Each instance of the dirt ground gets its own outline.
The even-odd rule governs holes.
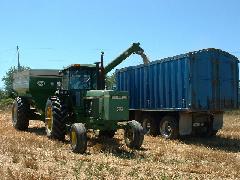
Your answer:
[[[60,142],[49,140],[45,135],[43,122],[31,121],[29,130],[26,132],[17,131],[12,127],[10,111],[0,111],[0,179],[21,179],[26,180],[43,179],[47,180],[54,179],[240,179],[240,117],[238,113],[229,113],[224,116],[224,128],[213,138],[209,138],[191,137],[173,141],[169,141],[158,137],[145,136],[143,147],[139,150],[131,150],[125,146],[123,139],[123,132],[119,130],[113,139],[99,139],[92,133],[89,134],[88,149],[86,154],[82,155],[72,153],[70,149],[69,141]]]

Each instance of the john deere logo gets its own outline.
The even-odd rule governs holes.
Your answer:
[[[45,82],[43,81],[38,81],[37,84],[38,86],[43,87],[45,84]]]

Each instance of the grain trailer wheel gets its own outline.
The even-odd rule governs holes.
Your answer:
[[[87,134],[86,129],[84,125],[85,124],[80,123],[76,123],[72,125],[70,133],[70,139],[72,151],[76,153],[80,153],[82,154],[86,151],[87,147]]]
[[[129,122],[128,123],[125,130],[124,135],[125,142],[126,144],[129,148],[138,149],[140,148],[143,142],[144,137],[144,133],[143,128],[140,123],[134,120],[133,120]]]
[[[49,138],[51,138],[63,141],[65,138],[65,134],[66,134],[65,130],[66,130],[65,126],[63,110],[61,103],[61,102],[58,97],[53,97],[49,99],[48,99],[46,104],[45,113],[45,125],[46,133]]]
[[[178,124],[176,118],[172,116],[165,116],[165,118],[164,116],[160,122],[160,132],[161,136],[162,136],[166,139],[174,139],[178,138],[179,132],[178,128]]]
[[[28,129],[29,123],[28,115],[29,109],[30,107],[28,102],[22,98],[21,97],[17,97],[14,101],[12,107],[12,121],[14,128],[18,130],[22,130],[23,131]]]

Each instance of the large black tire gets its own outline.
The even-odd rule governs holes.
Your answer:
[[[20,97],[17,97],[14,101],[12,107],[12,122],[15,129],[23,131],[28,129],[29,123],[28,115],[30,107],[28,101]]]
[[[85,153],[85,152],[87,148],[87,134],[86,129],[84,125],[85,124],[80,123],[76,123],[72,125],[70,133],[70,139],[72,151],[75,153],[81,153],[81,154]]]
[[[166,139],[177,139],[179,135],[178,123],[177,122],[176,118],[173,116],[166,116],[162,118],[160,122],[160,128],[159,126],[160,131],[160,135]]]
[[[127,125],[124,133],[124,137],[126,145],[130,148],[135,149],[139,149],[141,146],[143,142],[144,138],[144,132],[143,128],[140,123],[134,120],[130,121],[129,121]]]
[[[101,130],[103,131],[99,131],[99,137],[102,137],[113,138],[115,134],[115,130],[104,130],[106,131]]]
[[[148,115],[144,115],[141,121],[143,129],[145,134],[154,136],[158,135],[159,131],[158,128],[158,124],[157,122],[152,116]]]
[[[46,133],[49,138],[51,138],[56,139],[61,141],[65,140],[66,128],[65,119],[66,113],[63,105],[58,97],[52,97],[47,100],[45,111],[45,123]]]

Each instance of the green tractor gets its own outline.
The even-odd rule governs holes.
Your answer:
[[[60,71],[61,81],[58,81],[58,87],[56,92],[47,99],[45,109],[39,108],[43,110],[43,111],[46,128],[46,133],[49,138],[60,140],[64,140],[66,135],[70,135],[70,141],[73,152],[80,153],[84,153],[87,148],[87,130],[96,130],[99,132],[99,136],[104,136],[112,138],[118,129],[124,129],[124,137],[127,147],[136,149],[140,148],[143,142],[144,134],[141,124],[134,120],[129,121],[129,99],[128,92],[107,90],[105,88],[105,75],[129,56],[134,53],[141,55],[146,63],[147,59],[141,48],[139,43],[134,43],[131,47],[114,60],[104,68],[103,65],[103,53],[101,54],[101,62],[93,64],[74,64]],[[13,123],[17,123],[21,124],[26,118],[18,107],[13,105]],[[45,101],[43,97],[41,101]],[[19,101],[17,98],[15,102]]]

